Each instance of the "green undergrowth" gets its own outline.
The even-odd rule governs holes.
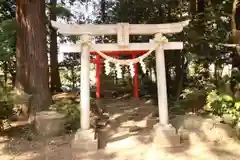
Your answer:
[[[214,90],[210,92],[209,91],[206,102],[205,109],[212,113],[214,115],[220,116],[224,118],[229,117],[227,118],[231,117],[231,123],[236,124],[240,119],[240,101],[236,99],[235,98],[235,97],[225,93],[218,92],[217,90]]]
[[[2,130],[4,129],[3,122],[4,120],[8,120],[9,119],[15,115],[19,114],[19,110],[18,110],[16,105],[20,104],[24,104],[28,103],[28,101],[31,96],[25,93],[22,93],[20,94],[13,90],[10,90],[6,88],[1,85],[0,86],[0,129]]]
[[[60,98],[62,99],[55,100],[53,104],[51,105],[50,110],[53,110],[66,115],[67,118],[66,123],[66,127],[67,131],[72,131],[77,130],[80,126],[80,102],[77,101],[70,98]],[[91,105],[95,104],[95,99],[91,98]]]
[[[176,100],[173,99],[172,101],[170,98],[169,103],[169,107],[171,114],[176,115],[181,115],[185,114],[194,110],[198,111],[202,110],[203,107],[205,103],[206,96],[206,92],[205,90],[189,89],[185,89],[181,95],[180,99]]]
[[[203,115],[208,115],[220,117],[222,118],[224,122],[234,126],[236,123],[240,121],[240,100],[233,95],[235,94],[230,94],[222,90],[218,89],[214,88],[216,89],[203,90],[205,89],[200,90],[194,89],[188,89],[183,92],[180,99],[177,101],[172,101],[169,103],[170,107],[170,112],[174,115],[185,114],[192,111],[195,108],[197,112],[196,113],[205,116]]]

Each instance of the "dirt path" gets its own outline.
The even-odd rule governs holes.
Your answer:
[[[24,137],[15,136],[9,137],[0,137],[0,159],[3,160],[176,160],[207,160],[205,159],[214,160],[238,160],[240,156],[240,143],[235,140],[230,141],[226,144],[207,144],[203,142],[195,145],[189,145],[185,144],[181,147],[168,149],[154,150],[151,144],[151,127],[158,121],[152,117],[152,113],[156,111],[156,107],[141,103],[134,103],[131,101],[124,100],[120,101],[110,101],[106,107],[111,116],[111,122],[107,129],[103,131],[103,140],[106,144],[106,148],[93,153],[81,153],[81,151],[73,151],[70,146],[70,144],[73,134],[65,135],[53,138],[46,138],[34,137],[28,140]]]
[[[240,143],[234,140],[230,141],[226,144],[207,144],[203,142],[194,145],[190,145],[186,142],[180,147],[168,149],[156,150],[152,148],[152,144],[151,135],[153,125],[157,123],[157,119],[153,115],[156,111],[156,107],[154,106],[142,103],[135,103],[131,100],[124,100],[118,101],[109,102],[105,109],[111,114],[111,122],[108,130],[111,134],[107,133],[107,144],[105,150],[95,153],[83,154],[85,155],[78,154],[78,158],[85,159],[113,159],[119,160],[123,159],[136,160],[173,160],[177,159],[184,160],[203,160],[207,159],[216,160],[235,160],[240,159]]]
[[[22,139],[16,139],[1,143],[0,159],[5,160],[71,160],[69,159],[76,160],[153,160],[176,160],[174,159],[183,160],[203,160],[207,159],[216,160],[238,160],[240,156],[240,152],[239,149],[240,145],[236,143],[230,143],[226,145],[221,145],[215,146],[213,145],[201,144],[189,147],[185,146],[186,147],[177,148],[168,150],[156,151],[151,148],[151,145],[141,145],[137,144],[135,147],[129,146],[122,147],[118,148],[108,148],[104,150],[88,154],[79,152],[73,155],[70,146],[71,135],[66,135],[64,136],[50,139],[42,141],[38,140],[34,140],[30,142],[26,140]]]

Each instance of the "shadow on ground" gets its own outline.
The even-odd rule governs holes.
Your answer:
[[[67,134],[57,137],[51,138],[41,137],[34,135],[27,135],[32,133],[28,132],[29,126],[22,124],[14,126],[3,135],[0,142],[0,159],[7,160],[13,159],[16,160],[41,160],[45,159],[58,160],[95,160],[102,159],[106,160],[117,159],[133,159],[140,160],[165,159],[163,160],[172,159],[181,159],[190,160],[194,159],[201,160],[209,159],[230,160],[239,159],[240,155],[240,150],[239,152],[240,145],[237,140],[233,139],[227,143],[221,143],[209,144],[205,143],[205,140],[200,138],[198,144],[192,144],[182,143],[182,145],[174,148],[163,148],[156,150],[152,147],[152,137],[153,125],[157,123],[158,119],[153,115],[157,112],[157,107],[153,105],[145,104],[145,102],[137,102],[131,99],[119,99],[117,100],[106,100],[106,109],[110,116],[110,122],[108,126],[102,130],[99,135],[99,139],[105,148],[97,152],[89,153],[83,153],[80,151],[73,151],[70,145],[73,134]],[[207,133],[202,132],[201,135],[206,135]]]

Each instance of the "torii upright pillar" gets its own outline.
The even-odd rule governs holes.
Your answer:
[[[159,119],[159,123],[154,126],[153,145],[154,148],[157,149],[163,147],[171,147],[180,145],[180,137],[177,133],[175,128],[170,124],[169,123],[168,107],[167,88],[166,75],[165,64],[165,60],[164,49],[163,45],[158,45],[155,52],[156,56],[156,62],[157,82],[158,103]],[[159,33],[155,34],[155,40],[160,40],[163,35],[161,34],[163,33]]]
[[[81,36],[80,46],[81,46],[81,77],[80,87],[81,85],[80,92],[80,126],[81,128],[77,131],[71,144],[73,149],[78,149],[87,152],[92,150],[94,151],[98,149],[98,141],[94,138],[95,136],[95,131],[94,129],[90,129],[90,71],[89,56],[90,58],[89,51],[90,51],[89,44],[87,44],[88,40],[89,42],[91,38],[90,36],[86,34]]]
[[[81,88],[80,95],[81,111],[80,115],[81,114],[80,118],[81,118],[80,122],[81,126],[81,129],[86,130],[90,129],[90,80],[89,75],[90,77],[90,73],[89,56],[90,58],[89,52],[89,48],[88,44],[84,44],[84,43],[80,45],[82,50],[81,53],[81,83],[80,81]],[[90,40],[90,36],[88,35],[84,35],[80,37],[82,41],[88,41]]]
[[[156,62],[157,80],[157,91],[158,95],[159,119],[159,123],[162,125],[168,125],[168,106],[167,89],[166,77],[165,64],[165,59],[164,50],[163,46],[158,46],[156,49]],[[162,33],[159,33],[155,35],[156,40],[157,39],[159,39],[162,37]]]

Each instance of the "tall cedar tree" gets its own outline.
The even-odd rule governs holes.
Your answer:
[[[16,17],[18,26],[17,33],[16,57],[17,61],[16,70],[16,86],[18,90],[22,90],[32,95],[29,104],[29,108],[27,112],[30,116],[30,120],[34,120],[34,116],[36,112],[48,108],[51,102],[51,96],[49,88],[48,61],[47,53],[46,36],[46,24],[45,5],[45,1],[39,0],[16,0]]]
[[[53,93],[56,92],[60,92],[61,90],[61,84],[59,72],[58,65],[58,58],[57,53],[58,55],[57,42],[57,33],[56,29],[51,26],[51,23],[49,27],[50,29],[50,66],[51,86],[51,90]],[[52,20],[56,21],[56,10],[57,0],[51,0],[50,3],[50,20]]]

